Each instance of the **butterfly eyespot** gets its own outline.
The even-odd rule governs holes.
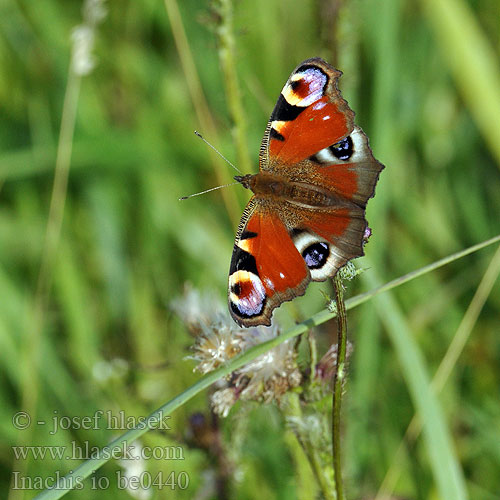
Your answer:
[[[349,159],[353,155],[354,151],[353,142],[350,136],[349,136],[344,139],[333,145],[329,149],[337,159],[345,161]]]
[[[248,318],[259,315],[263,309],[266,299],[266,292],[261,280],[256,274],[246,271],[236,271],[229,277],[230,301],[231,310],[239,317]]]
[[[329,248],[327,244],[323,242],[318,242],[311,245],[305,249],[302,253],[302,255],[309,269],[318,269],[322,267],[326,262],[330,253]]]

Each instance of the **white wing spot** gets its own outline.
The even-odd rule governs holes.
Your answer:
[[[269,278],[265,278],[265,281],[267,286],[270,290],[274,290],[274,288],[275,288],[273,283]]]
[[[337,160],[328,148],[324,148],[317,153],[315,155],[316,159],[321,163],[327,164],[331,164],[337,162]]]
[[[327,103],[323,101],[319,101],[313,105],[312,108],[312,109],[317,110],[319,110],[325,107]]]

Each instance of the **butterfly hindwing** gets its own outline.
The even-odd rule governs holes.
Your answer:
[[[229,308],[232,316],[239,325],[248,326],[261,324],[270,325],[271,312],[282,303],[304,294],[309,281],[323,281],[332,276],[350,259],[362,255],[362,240],[367,225],[360,208],[334,207],[321,210],[291,207],[263,203],[254,196],[245,209],[235,243],[229,274]]]
[[[295,246],[304,259],[308,268],[313,281],[323,281],[334,276],[339,269],[346,264],[349,260],[363,255],[363,242],[367,225],[363,212],[359,207],[350,207],[346,206],[317,210],[298,210],[295,219],[299,225],[290,232]],[[300,222],[298,216],[302,217]]]

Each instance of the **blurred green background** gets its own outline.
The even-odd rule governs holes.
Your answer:
[[[500,3],[496,0],[338,0],[268,1],[156,0],[105,2],[106,14],[85,36],[94,36],[94,68],[82,77],[70,69],[73,29],[84,22],[81,0],[0,0],[0,497],[12,499],[33,498],[34,490],[10,489],[14,477],[46,478],[74,469],[81,461],[55,457],[15,458],[12,446],[35,445],[70,446],[72,442],[103,446],[120,432],[104,429],[61,429],[51,434],[54,416],[92,416],[98,410],[144,416],[197,380],[192,363],[184,359],[193,340],[169,306],[181,296],[186,282],[225,301],[227,275],[236,225],[249,194],[237,186],[179,203],[178,197],[230,181],[234,172],[193,135],[195,128],[243,170],[256,172],[259,145],[270,112],[289,73],[303,59],[319,55],[343,71],[342,90],[371,141],[376,158],[386,165],[367,213],[374,234],[359,265],[369,270],[348,287],[348,296],[371,288],[373,275],[382,283],[500,233]],[[432,378],[459,329],[467,343],[439,397],[470,498],[490,500],[500,498],[500,287],[476,292],[482,280],[494,281],[499,271],[489,267],[496,248],[490,247],[392,291],[405,326],[417,342]],[[389,310],[374,301],[349,312],[349,336],[354,345],[344,409],[344,473],[348,498],[374,498],[391,465],[400,467],[393,494],[406,499],[439,499],[423,440],[405,444],[396,459],[396,452],[415,410],[404,377],[405,371],[387,334]],[[315,486],[306,463],[298,458],[277,409],[257,406],[234,412],[219,426],[234,469],[229,478],[232,499],[313,499]],[[189,418],[195,411],[209,415],[205,393],[173,413],[170,432],[149,432],[141,442],[150,446],[182,446],[184,460],[147,460],[142,467],[153,475],[186,472],[190,480],[188,489],[151,489],[145,498],[218,499],[215,482],[222,464],[189,439]],[[312,284],[306,296],[281,307],[275,317],[285,325],[321,310],[328,285]],[[93,476],[103,487],[72,492],[68,498],[131,498],[131,492],[118,487],[115,475],[124,468],[112,460]],[[33,419],[26,430],[16,430],[12,416],[21,409]],[[335,324],[317,330],[327,343]],[[55,165],[60,173],[53,192]]]

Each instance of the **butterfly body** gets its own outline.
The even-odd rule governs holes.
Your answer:
[[[320,186],[303,182],[290,180],[279,175],[265,172],[254,175],[250,174],[244,177],[236,176],[235,180],[239,181],[243,186],[251,190],[262,202],[267,198],[270,202],[287,203],[296,204],[300,206],[315,208],[315,207],[328,206],[338,203],[338,199],[334,194],[329,192]]]
[[[237,181],[254,193],[244,212],[238,229],[230,267],[228,299],[230,312],[237,323],[243,326],[270,325],[272,311],[283,302],[304,294],[309,281],[323,281],[332,276],[350,259],[363,255],[363,240],[366,229],[365,208],[367,200],[373,195],[376,182],[383,166],[374,159],[363,131],[354,124],[354,114],[340,94],[336,83],[341,73],[318,57],[303,62],[294,70],[283,89],[267,126],[260,152],[260,173],[234,177]]]

